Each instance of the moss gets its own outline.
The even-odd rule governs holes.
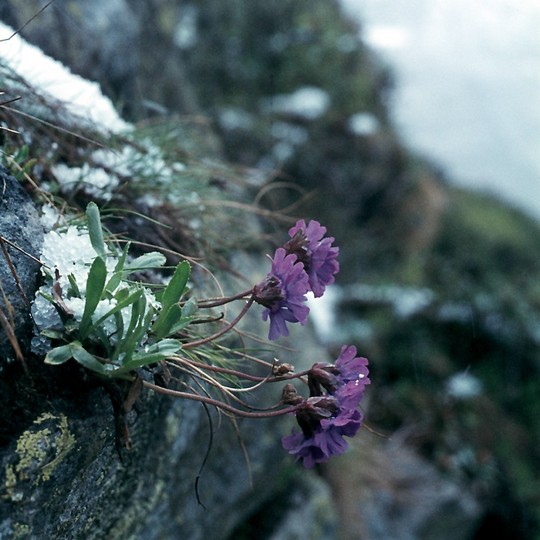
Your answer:
[[[56,468],[75,444],[75,438],[69,429],[67,417],[63,414],[56,416],[50,413],[44,413],[35,420],[30,428],[23,433],[17,441],[13,462],[6,465],[5,470],[5,484],[7,497],[13,501],[20,501],[24,495],[24,486],[28,481],[35,487],[41,483],[50,480]]]
[[[504,243],[526,249],[534,248],[538,250],[539,244],[535,237],[531,237],[531,230],[538,227],[537,223],[518,210],[513,210],[499,200],[489,195],[458,189],[450,190],[453,208],[458,214],[454,217],[460,220],[462,226],[482,237],[484,242]]]

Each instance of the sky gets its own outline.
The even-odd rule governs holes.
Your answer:
[[[341,0],[348,11],[362,21],[362,36],[394,71],[397,85],[392,102],[393,121],[410,147],[426,155],[444,168],[456,183],[496,193],[534,215],[540,218],[540,30],[540,0],[376,0]]]

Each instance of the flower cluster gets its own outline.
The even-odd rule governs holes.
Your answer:
[[[316,363],[308,373],[308,383],[310,390],[310,397],[306,399],[301,398],[288,387],[284,399],[286,403],[296,405],[296,420],[302,431],[293,431],[291,435],[282,438],[282,445],[291,454],[302,460],[305,467],[310,468],[316,464],[327,461],[331,456],[342,454],[348,446],[343,437],[353,437],[360,428],[363,417],[358,408],[364,393],[365,386],[370,383],[367,359],[356,356],[358,350],[353,346],[343,346],[335,364]]]
[[[334,237],[325,237],[326,229],[317,222],[312,220],[306,225],[305,220],[300,220],[289,231],[290,239],[281,247],[277,249],[272,260],[272,267],[266,278],[253,288],[253,300],[264,306],[263,320],[270,319],[269,339],[274,340],[289,333],[285,322],[305,324],[310,309],[305,305],[307,300],[306,293],[312,292],[315,297],[322,296],[327,285],[334,283],[334,276],[339,270],[338,256],[339,248],[332,246]]]
[[[254,303],[264,306],[262,318],[270,321],[269,340],[288,335],[287,323],[306,323],[309,310],[306,304],[308,292],[319,298],[338,272],[338,248],[332,246],[333,238],[325,237],[326,229],[315,221],[299,221],[289,231],[289,240],[275,251],[268,276],[251,288],[230,296],[204,299],[195,299],[188,284],[191,267],[187,261],[179,262],[167,283],[143,284],[132,279],[142,270],[160,271],[166,258],[158,252],[149,252],[135,258],[129,257],[129,243],[122,252],[105,241],[98,207],[90,202],[86,209],[87,227],[65,226],[46,235],[41,258],[44,282],[37,293],[32,309],[37,335],[33,342],[34,352],[44,353],[46,364],[59,365],[73,360],[102,379],[122,378],[154,391],[216,406],[229,414],[253,418],[265,418],[294,413],[300,429],[281,439],[283,447],[306,467],[311,467],[345,451],[348,445],[345,438],[355,436],[364,420],[359,408],[366,384],[370,384],[367,359],[358,357],[355,346],[344,346],[334,364],[316,363],[307,371],[295,374],[293,365],[252,358],[271,370],[266,376],[244,372],[233,365],[215,365],[207,360],[214,357],[214,344],[237,325]],[[264,384],[287,381],[279,407],[256,409],[236,395],[234,404],[213,397],[209,391],[211,387],[229,397]],[[159,364],[195,380],[203,392],[178,390],[150,382],[140,376],[143,369],[155,369]],[[197,321],[216,321],[212,313],[205,318],[203,310],[216,308],[241,299],[245,303],[232,321],[223,321],[218,330],[207,335],[191,331],[190,325]],[[293,378],[307,382],[309,397],[301,397],[290,383]],[[238,387],[230,387],[229,380],[232,375],[238,382]],[[219,359],[227,348],[219,345]]]

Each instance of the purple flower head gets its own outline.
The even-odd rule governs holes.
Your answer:
[[[370,383],[368,366],[368,359],[361,357],[356,357],[357,349],[353,346],[343,346],[335,364],[319,363],[314,364],[308,375],[308,383],[311,396],[321,396],[324,390],[338,399],[341,407],[348,409],[353,409],[357,408],[363,396],[365,386]]]
[[[339,265],[337,258],[340,248],[332,247],[333,237],[324,237],[327,229],[318,222],[313,220],[306,225],[304,220],[300,220],[289,230],[290,240],[283,246],[287,253],[295,254],[300,262],[304,265],[305,270],[309,277],[309,286],[315,297],[319,297],[323,295],[326,286],[334,282],[334,276],[339,270]]]
[[[272,261],[272,268],[264,280],[253,287],[253,299],[266,308],[263,312],[262,317],[265,321],[270,318],[269,340],[274,340],[281,336],[286,337],[289,333],[285,322],[305,324],[309,310],[306,304],[306,299],[305,295],[309,290],[308,276],[304,270],[304,265],[297,261],[296,255],[287,253],[284,248],[277,248]]]
[[[332,404],[333,412],[328,408],[321,407],[309,402],[315,398],[310,398],[297,408],[297,420],[302,428],[302,432],[293,432],[288,436],[282,438],[282,446],[298,459],[302,460],[304,467],[311,468],[317,463],[326,462],[330,457],[344,453],[349,444],[344,440],[343,436],[352,437],[357,433],[361,425],[362,417],[360,411],[341,408],[335,409],[335,400]],[[317,418],[317,409],[327,412]],[[307,420],[310,429],[306,431],[303,427]]]
[[[370,383],[367,358],[357,357],[357,347],[344,345],[334,364],[315,363],[308,374],[308,386],[310,390],[310,398],[302,400],[292,385],[286,385],[283,396],[283,403],[296,405],[295,413],[300,432],[294,430],[290,435],[282,438],[282,446],[298,459],[302,460],[304,467],[309,468],[326,461],[334,455],[343,454],[349,445],[343,437],[353,437],[359,430],[363,417],[358,407],[366,385]]]
[[[370,383],[368,376],[369,372],[368,367],[368,359],[361,357],[357,357],[357,350],[355,346],[349,345],[344,345],[341,349],[340,353],[335,363],[335,367],[338,371],[338,376],[342,383],[346,383],[361,380],[366,384]]]

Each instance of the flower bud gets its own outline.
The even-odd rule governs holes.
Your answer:
[[[301,403],[303,399],[298,393],[294,386],[291,384],[286,384],[282,392],[282,403],[289,405],[297,405]]]
[[[291,238],[291,239],[284,244],[283,247],[289,254],[293,254],[297,256],[297,260],[303,264],[306,272],[309,272],[310,264],[310,253],[308,249],[309,241],[305,234],[304,234],[303,230],[298,230]]]
[[[319,428],[321,419],[330,418],[339,411],[339,405],[337,399],[330,396],[322,397],[311,397],[301,402],[298,406],[296,412],[296,419],[305,436],[309,437]]]
[[[308,384],[310,391],[310,396],[318,396],[322,395],[322,391],[321,387],[325,389],[327,392],[334,393],[340,384],[337,375],[338,372],[332,364],[316,363],[312,367],[308,374]]]

